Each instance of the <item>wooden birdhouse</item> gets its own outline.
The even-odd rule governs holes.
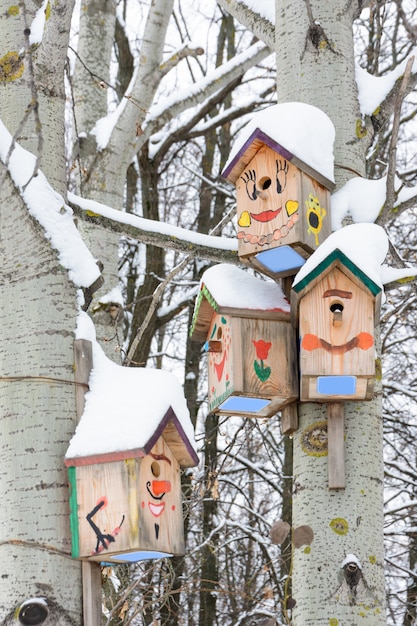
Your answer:
[[[342,400],[364,400],[373,398],[375,374],[374,330],[379,318],[381,288],[338,249],[334,249],[327,257],[299,280],[297,275],[293,290],[292,310],[298,311],[299,318],[300,352],[300,401],[331,402]]]
[[[299,103],[286,103],[271,107],[255,115],[247,131],[234,147],[234,151],[222,175],[236,186],[238,254],[241,260],[273,278],[295,274],[305,261],[330,234],[330,192],[334,187],[332,180],[332,157],[320,159],[319,155],[332,150],[333,126],[325,114],[314,107]],[[322,147],[321,137],[317,135],[321,128],[330,130],[331,140]],[[331,167],[321,167],[321,163],[331,160]],[[315,150],[311,159],[309,155]]]
[[[280,288],[275,282],[259,279],[245,271],[235,267],[222,264],[211,268],[204,273],[196,303],[191,333],[192,339],[203,341],[208,355],[208,399],[210,411],[226,415],[239,415],[259,417],[269,417],[296,399],[298,394],[297,372],[294,335],[290,319],[290,307]]]
[[[90,379],[90,390],[86,397],[85,409],[66,455],[65,464],[68,468],[70,491],[70,517],[72,540],[72,557],[112,563],[134,562],[139,560],[184,554],[183,517],[181,495],[180,468],[195,466],[198,462],[192,428],[181,386],[174,376],[165,371],[140,368],[125,368],[112,363],[96,347],[94,351],[94,366]]]

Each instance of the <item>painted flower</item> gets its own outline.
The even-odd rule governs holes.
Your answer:
[[[253,339],[252,342],[254,344],[257,358],[261,360],[262,361],[267,359],[269,351],[273,343],[262,340],[254,341]]]
[[[257,376],[262,383],[268,380],[271,374],[271,369],[269,366],[265,367],[263,362],[268,358],[268,354],[271,347],[273,343],[262,340],[254,341],[253,339],[252,342],[255,348],[256,352],[257,359],[261,362],[259,363],[255,359],[254,364],[254,369]]]

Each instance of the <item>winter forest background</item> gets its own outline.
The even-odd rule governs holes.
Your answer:
[[[104,286],[94,293],[88,311],[94,321],[98,339],[109,357],[123,365],[173,370],[183,384],[201,455],[200,467],[183,472],[186,545],[186,557],[102,569],[104,623],[113,626],[146,624],[207,626],[291,624],[291,544],[275,545],[269,532],[279,518],[291,522],[292,440],[280,434],[279,416],[264,421],[221,417],[208,413],[205,359],[201,344],[189,341],[189,327],[201,274],[214,262],[232,262],[230,253],[176,242],[156,226],[150,234],[83,211],[81,198],[91,199],[118,210],[197,233],[235,237],[234,190],[220,175],[237,133],[253,112],[280,100],[280,72],[270,36],[275,15],[271,2],[253,2],[262,13],[250,29],[228,12],[228,2],[177,0],[132,0],[59,2],[23,2],[14,7],[1,3],[0,118],[19,144],[37,156],[37,164],[57,192],[68,198],[84,241],[103,266]],[[417,625],[417,460],[416,456],[417,336],[416,288],[414,282],[390,290],[381,313],[385,490],[385,565],[388,626]],[[24,214],[31,201],[18,195],[7,171],[7,152],[3,148],[0,181],[3,185],[1,211],[6,230],[14,220],[13,250],[2,241],[2,324],[5,331],[2,352],[5,375],[28,374],[22,364],[30,357],[24,325],[36,299],[35,330],[26,331],[33,337],[47,324],[68,330],[63,340],[71,344],[77,316],[76,291],[50,250],[32,253],[30,241],[17,233],[34,219]],[[378,179],[394,170],[404,186],[417,186],[417,100],[415,72],[403,81],[403,68],[375,110],[357,118],[356,141],[367,137],[365,178]],[[373,77],[387,77],[417,50],[417,9],[413,0],[345,2],[352,15],[356,62]],[[413,199],[393,209],[395,198],[389,198],[377,220],[385,228],[393,245],[390,259],[417,265],[417,208]],[[22,506],[25,476],[6,472],[14,453],[4,444],[0,494],[8,507],[20,509],[16,529],[34,505]],[[9,541],[0,537],[1,570],[30,568],[39,555],[29,536],[26,554],[20,558],[21,543]],[[38,400],[46,419],[63,410],[73,413],[72,389]],[[10,593],[16,603],[26,594],[18,573],[12,573],[9,591],[0,593],[1,623],[11,623]],[[42,341],[35,349],[39,375],[48,376],[59,349]],[[38,276],[46,254],[53,268],[42,272],[42,283],[19,288],[19,305],[5,286]],[[326,2],[279,3],[291,11],[330,11]],[[36,40],[32,20],[40,7],[46,16],[42,42]],[[55,496],[65,528],[66,485],[60,485]],[[11,385],[0,388],[4,416],[20,394],[7,398]],[[333,54],[328,40],[319,37],[314,55]],[[61,441],[50,455],[59,464],[66,443]],[[73,615],[58,623],[76,624],[79,607],[73,606]],[[310,53],[305,31],[299,31],[300,46]],[[10,526],[10,513],[3,509],[0,528]],[[68,561],[68,577],[80,575]],[[22,24],[32,25],[32,33],[23,35]],[[354,166],[339,185],[358,172]],[[232,13],[244,8],[231,1]],[[340,116],[344,116],[344,102],[338,102]],[[20,566],[10,566],[16,552]],[[305,90],[321,88],[312,82]],[[30,226],[39,237],[41,227]]]

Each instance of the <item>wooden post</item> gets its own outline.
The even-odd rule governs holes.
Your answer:
[[[82,568],[83,602],[83,626],[99,626],[102,622],[101,578],[101,569],[99,563],[87,561],[82,561]]]
[[[88,388],[89,377],[93,366],[92,351],[92,344],[90,341],[83,339],[75,339],[74,344],[75,376],[76,385],[75,389],[76,393],[76,403],[77,423],[78,423],[84,411],[85,399],[85,395]]]
[[[102,620],[101,577],[101,569],[99,563],[84,561],[82,565],[83,605],[83,626],[97,626],[101,624]],[[76,386],[75,385],[77,423],[78,423],[84,411],[85,399],[85,395],[88,389],[88,385],[90,373],[93,366],[92,345],[90,341],[82,339],[75,339],[74,344],[75,376]]]
[[[290,435],[294,433],[298,428],[298,406],[297,401],[281,409],[281,430],[282,434],[286,435]]]
[[[328,455],[328,465],[329,489],[345,489],[345,462],[344,439],[344,404],[339,402],[327,403]]]

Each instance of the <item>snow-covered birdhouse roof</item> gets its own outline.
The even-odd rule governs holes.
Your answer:
[[[169,372],[147,368],[126,368],[109,360],[97,343],[93,341],[93,368],[90,375],[88,392],[85,397],[85,408],[65,456],[65,464],[69,466],[84,465],[144,456],[148,454],[158,439],[162,437],[170,448],[181,467],[191,467],[198,464],[194,433],[182,387],[178,379]]]
[[[347,256],[340,249],[335,249],[321,261],[307,274],[292,287],[298,295],[302,295],[315,286],[319,280],[323,278],[337,266],[355,283],[367,290],[369,294],[375,298],[382,293],[381,287],[377,284],[364,272]]]
[[[265,144],[331,191],[335,187],[334,180],[334,167],[333,146],[335,135],[335,130],[332,122],[324,112],[314,106],[298,102],[291,102],[274,105],[255,114],[247,125],[240,133],[233,147],[222,175],[234,184],[260,148]]]
[[[297,293],[310,282],[309,277],[312,279],[319,271],[316,267],[325,267],[321,265],[335,250],[339,250],[347,259],[346,268],[349,262],[357,268],[356,273],[365,276],[361,283],[366,284],[368,279],[378,287],[384,300],[384,286],[416,275],[416,268],[396,268],[388,266],[385,261],[389,248],[389,242],[387,234],[381,226],[371,223],[361,223],[359,224],[351,224],[333,232],[309,258],[296,275],[293,284],[293,290]]]
[[[198,341],[205,341],[214,312],[252,318],[263,317],[270,317],[274,319],[288,319],[290,311],[290,304],[284,295],[280,286],[275,281],[258,279],[252,274],[235,266],[224,264],[220,264],[210,268],[204,272],[200,284],[200,288],[195,307],[191,331],[191,338]]]

